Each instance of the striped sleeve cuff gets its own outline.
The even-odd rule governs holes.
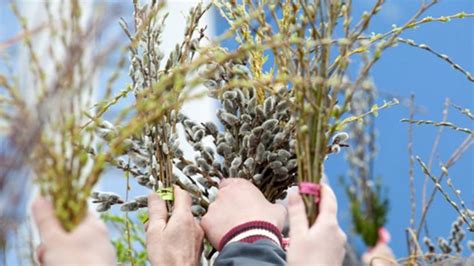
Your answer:
[[[233,242],[241,242],[252,243],[259,240],[266,239],[275,242],[278,246],[282,247],[283,240],[282,239],[282,235],[280,231],[276,226],[271,223],[264,221],[252,221],[240,225],[235,227],[225,234],[221,240],[219,244],[218,250],[221,251],[224,247],[226,245]]]

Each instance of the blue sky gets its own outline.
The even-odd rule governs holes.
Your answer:
[[[416,96],[416,102],[423,110],[415,115],[417,119],[441,120],[444,101],[448,97],[452,102],[474,110],[474,84],[446,64],[427,52],[400,44],[388,51],[372,72],[376,85],[380,91],[406,98],[413,92]],[[399,106],[380,114],[376,123],[380,133],[379,144],[380,153],[376,162],[376,174],[381,175],[388,189],[392,207],[389,217],[388,229],[392,232],[392,246],[399,257],[406,254],[405,235],[404,228],[409,224],[409,193],[408,178],[407,131],[408,125],[399,123],[400,119],[409,116],[407,108]],[[401,37],[412,39],[419,43],[429,44],[432,48],[450,56],[454,61],[463,66],[470,72],[474,72],[474,19],[470,19],[448,23],[437,23],[421,27],[417,30],[408,32]],[[469,207],[473,209],[474,191],[474,154],[472,148],[450,171],[454,186],[462,190],[462,194]],[[394,8],[386,8],[372,24],[371,31],[384,32],[394,24],[400,25],[416,11],[419,1],[402,0],[404,1],[388,1]],[[428,217],[431,236],[447,236],[455,214],[454,210],[438,194]],[[414,134],[414,153],[427,162],[429,157],[437,129],[429,126],[416,127]],[[433,166],[437,166],[440,162],[446,162],[453,151],[464,140],[465,134],[446,130],[441,140],[438,157]],[[462,1],[442,1],[426,14],[435,17],[457,13],[461,11],[474,12],[474,2],[467,0]],[[472,128],[474,123],[453,109],[449,110],[449,120],[456,124]],[[424,177],[416,166],[415,185],[419,207],[421,204],[420,198]],[[356,12],[367,8],[368,1],[354,1],[356,3],[363,2],[367,5],[356,6]],[[334,170],[334,176],[341,174]],[[420,218],[420,211],[416,217]],[[439,175],[439,170],[434,174]],[[338,169],[329,167],[326,169]]]

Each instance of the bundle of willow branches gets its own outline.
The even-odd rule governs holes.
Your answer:
[[[328,154],[340,150],[344,145],[340,132],[349,123],[369,114],[397,103],[393,101],[371,110],[359,117],[348,117],[344,115],[350,110],[350,105],[353,94],[366,80],[370,69],[384,49],[394,44],[401,31],[388,34],[377,43],[376,39],[367,40],[363,33],[368,26],[371,18],[378,12],[383,1],[377,1],[371,12],[364,15],[359,23],[351,28],[351,1],[344,3],[337,1],[296,2],[292,1],[275,1],[267,3],[244,2],[239,5],[235,2],[217,1],[216,4],[224,17],[228,20],[232,27],[239,27],[237,38],[242,47],[255,46],[254,51],[249,55],[250,67],[253,78],[251,84],[259,91],[271,91],[275,88],[284,87],[293,99],[289,108],[295,120],[295,131],[297,162],[297,180],[316,187],[323,174],[323,165]],[[365,63],[360,73],[353,82],[346,74],[349,64],[349,57],[356,53],[361,53]],[[314,222],[317,215],[317,193],[303,194],[310,222]],[[274,59],[272,67],[268,72],[264,72],[265,54],[272,54]],[[341,21],[344,27],[344,37],[337,37],[335,31],[336,24]],[[339,56],[332,56],[333,47],[339,48]],[[374,56],[369,50],[375,46]]]
[[[85,26],[80,5],[76,0],[61,5],[71,12],[60,15],[53,15],[52,7],[46,2],[44,8],[48,15],[44,32],[51,40],[45,51],[51,58],[51,62],[40,56],[44,51],[40,51],[34,46],[30,34],[25,34],[24,40],[31,66],[29,70],[30,82],[3,84],[9,98],[10,107],[2,114],[10,134],[18,134],[14,144],[18,147],[27,147],[26,151],[18,155],[33,172],[34,178],[40,184],[41,193],[51,198],[57,216],[64,228],[69,231],[82,220],[87,210],[87,200],[90,192],[102,173],[104,156],[99,153],[91,158],[81,146],[93,143],[96,135],[89,131],[82,131],[80,126],[85,118],[85,107],[92,105],[92,89],[95,74],[103,61],[104,53],[92,54],[89,48],[96,35],[91,26],[105,22],[95,17]],[[12,9],[20,20],[24,33],[32,32],[26,20],[19,12],[15,4]],[[49,76],[45,73],[52,67],[57,71],[57,76]],[[90,67],[85,65],[89,59],[95,59],[96,65]]]
[[[164,68],[160,68],[160,64],[164,57],[160,47],[161,41],[161,35],[167,15],[160,16],[160,12],[163,7],[163,3],[156,3],[152,5],[140,7],[135,2],[135,35],[132,35],[122,19],[122,27],[132,43],[137,44],[130,49],[131,63],[129,74],[132,80],[132,89],[135,95],[137,106],[141,106],[143,97],[159,99],[161,93],[166,92],[177,99],[175,104],[163,108],[163,115],[157,120],[144,124],[139,133],[129,140],[131,144],[126,151],[130,161],[139,170],[133,173],[139,183],[147,186],[169,198],[172,192],[172,183],[181,183],[173,176],[173,159],[182,157],[183,153],[179,147],[176,126],[180,104],[183,99],[187,85],[184,81],[187,77],[187,72],[180,73],[177,67],[189,64],[192,60],[201,40],[204,36],[204,29],[198,29],[199,21],[209,7],[203,7],[201,3],[190,11],[187,20],[184,40],[181,45],[177,45],[175,50],[170,53]],[[138,208],[136,201],[127,203],[122,206],[122,210],[133,210]],[[173,80],[170,84],[163,84],[163,79],[174,75]],[[139,118],[147,114],[141,110],[134,119]],[[119,161],[119,165],[124,166],[126,161]],[[195,196],[200,198],[199,190]],[[129,162],[126,169],[130,168]]]
[[[166,120],[172,107],[175,107],[176,88],[172,86],[157,86],[148,83],[144,85],[144,79],[152,80],[152,76],[140,76],[135,74],[135,87],[128,87],[110,100],[113,82],[117,79],[119,69],[124,65],[124,57],[117,61],[117,69],[108,80],[104,99],[97,104],[93,104],[95,75],[113,49],[119,46],[114,43],[105,49],[91,51],[97,34],[101,33],[108,18],[103,16],[99,17],[86,18],[79,2],[74,0],[57,3],[52,7],[49,2],[45,2],[44,10],[48,15],[45,30],[50,42],[44,54],[48,54],[52,61],[45,60],[39,56],[43,51],[39,51],[32,43],[31,35],[26,34],[24,40],[31,63],[30,73],[32,77],[32,83],[23,86],[2,80],[1,86],[6,89],[8,102],[11,108],[2,109],[2,117],[10,134],[15,133],[14,129],[26,125],[27,129],[19,133],[15,144],[19,147],[28,147],[28,151],[21,154],[23,159],[27,162],[43,194],[51,199],[57,216],[64,228],[69,231],[81,221],[87,211],[87,202],[94,186],[98,181],[108,162],[116,163],[116,157],[135,148],[130,140],[143,130],[144,126],[160,120]],[[115,131],[112,124],[99,119],[109,108],[133,89],[141,104],[124,109],[117,120],[121,121],[132,112],[139,114]],[[140,43],[134,39],[129,49],[137,52],[135,61],[140,60],[141,47],[137,48]],[[14,10],[19,18],[25,32],[31,32],[26,20],[14,6]],[[141,32],[150,21],[143,18],[137,26],[137,32]],[[160,79],[161,85],[176,79],[178,74],[172,73],[164,81]],[[51,66],[58,72],[56,76],[47,76]],[[106,146],[96,141],[102,137],[110,140]],[[123,201],[117,196],[110,199],[113,203]],[[101,201],[105,198],[94,193],[97,201]],[[60,8],[69,11],[55,12],[54,8]],[[140,87],[145,87],[154,89],[140,91]],[[143,73],[151,73],[142,66]],[[99,12],[103,6],[97,5]]]
[[[142,6],[135,0],[134,5],[134,18],[135,26],[132,32],[124,19],[121,20],[121,25],[131,42],[129,50],[131,63],[129,74],[132,81],[130,89],[135,95],[134,108],[137,111],[129,121],[120,121],[113,123],[103,120],[98,115],[96,118],[101,126],[96,131],[103,141],[109,146],[117,140],[117,132],[122,131],[124,127],[133,128],[134,133],[123,139],[124,149],[108,162],[132,176],[139,184],[157,192],[171,204],[172,200],[172,184],[177,184],[190,193],[197,204],[194,209],[197,214],[202,213],[209,203],[207,190],[199,185],[193,178],[183,175],[176,166],[178,162],[182,164],[187,162],[179,145],[176,126],[184,117],[179,111],[182,104],[185,100],[199,96],[190,93],[193,88],[205,81],[201,76],[207,77],[209,73],[201,73],[197,78],[193,77],[209,59],[205,53],[198,53],[201,40],[205,37],[205,28],[199,28],[199,21],[210,6],[204,6],[200,4],[191,9],[187,17],[184,39],[168,56],[166,63],[162,68],[161,63],[165,56],[160,46],[162,34],[167,15],[163,13],[164,2],[159,2]],[[121,204],[122,211],[134,211],[147,206],[146,197],[139,197],[132,201],[125,202],[117,195],[113,193],[95,192],[93,198],[95,203],[99,203],[97,211],[107,211],[112,205]]]

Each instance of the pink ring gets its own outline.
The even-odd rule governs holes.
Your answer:
[[[315,198],[315,202],[318,203],[319,203],[320,199],[321,189],[321,185],[309,182],[301,182],[299,185],[300,194],[302,194],[313,195]]]

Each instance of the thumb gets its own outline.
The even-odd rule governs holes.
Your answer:
[[[333,191],[330,187],[330,186],[322,182],[321,187],[321,191],[319,209],[319,214],[316,220],[316,223],[320,223],[322,221],[337,221],[337,200],[335,195]]]
[[[294,193],[289,195],[288,208],[289,217],[290,231],[290,239],[299,239],[307,233],[308,229],[308,222],[303,201],[299,193]]]
[[[151,225],[156,226],[158,227],[160,231],[162,231],[166,225],[167,220],[168,216],[168,213],[165,201],[160,198],[156,193],[151,193],[148,198],[148,204],[149,220],[148,225],[153,226]]]
[[[32,215],[38,228],[42,241],[46,242],[55,236],[55,235],[63,233],[64,231],[62,227],[56,217],[54,211],[52,204],[44,197],[39,196],[32,202]]]

